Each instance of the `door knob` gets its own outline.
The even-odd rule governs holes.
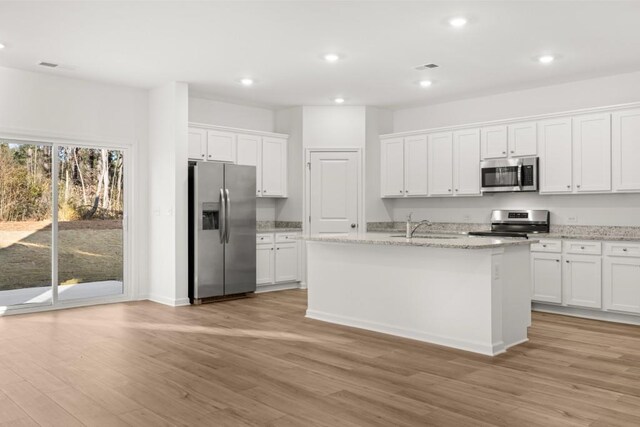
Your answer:
[[[351,226],[351,228],[356,228],[356,224],[354,223],[352,223]]]

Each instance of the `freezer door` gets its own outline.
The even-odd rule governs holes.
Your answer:
[[[195,225],[194,236],[194,281],[193,298],[200,299],[224,295],[224,207],[224,168],[223,164],[214,163],[198,162],[194,169],[193,208],[194,216],[193,221]]]
[[[227,218],[225,258],[225,295],[229,295],[256,291],[256,168],[252,166],[231,165],[227,164],[225,168],[226,172],[225,179]]]

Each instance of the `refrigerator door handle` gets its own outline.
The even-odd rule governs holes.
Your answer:
[[[223,189],[220,189],[220,218],[219,225],[220,239],[220,243],[225,243],[226,223],[226,201]]]
[[[225,189],[226,199],[226,203],[225,226],[226,242],[229,243],[230,233],[231,235],[231,230],[229,224],[229,219],[231,214],[230,209],[231,211],[231,205],[230,194],[228,189]]]

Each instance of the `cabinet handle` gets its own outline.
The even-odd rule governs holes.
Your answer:
[[[273,248],[269,249],[272,251],[273,251]]]
[[[448,192],[451,192],[453,190],[449,189],[448,188]]]
[[[581,250],[584,250],[586,248],[583,246],[581,246]]]
[[[568,260],[566,260],[566,263],[570,263],[570,261]]]
[[[209,158],[213,157],[211,156],[213,155],[208,155]]]
[[[559,259],[555,259],[557,260],[555,261],[559,263],[561,261]],[[568,262],[568,261],[567,260],[567,262]]]
[[[543,244],[542,247],[545,248],[548,246],[545,244]]]
[[[506,154],[505,150],[504,152],[503,150],[502,154]]]
[[[625,252],[627,252],[627,248],[625,248],[621,249]]]
[[[569,185],[567,185],[567,189],[570,189],[572,187]]]
[[[404,190],[406,191],[404,192],[408,194],[410,192],[408,190]]]
[[[277,248],[277,250],[280,250],[280,248]]]
[[[515,151],[511,150],[510,153],[513,154],[514,152]]]
[[[403,192],[403,190],[400,190],[401,195]]]
[[[455,189],[456,192],[460,191],[458,190],[460,189]]]
[[[204,153],[201,155],[203,159],[204,158],[206,157]]]
[[[263,193],[267,193],[267,191],[265,190],[263,190]]]
[[[260,240],[264,240],[264,237],[261,237]]]
[[[581,184],[580,186],[578,183],[577,188],[581,188]]]

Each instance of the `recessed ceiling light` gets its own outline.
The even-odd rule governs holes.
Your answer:
[[[333,101],[338,104],[343,104],[345,101],[345,99],[340,97],[338,97],[333,100]]]
[[[449,24],[453,27],[458,28],[465,26],[467,23],[468,22],[466,18],[462,17],[454,17],[449,20]]]
[[[550,55],[543,55],[538,58],[539,63],[548,64],[554,61],[554,56]]]
[[[241,84],[245,86],[249,86],[253,85],[254,81],[253,79],[249,78],[242,78],[240,81]]]
[[[324,54],[324,59],[328,62],[332,63],[338,61],[340,58],[341,57],[337,54],[333,53],[329,53],[325,55]]]
[[[432,81],[428,80],[421,80],[420,82],[419,80],[419,85],[424,88],[430,87],[432,85]]]
[[[2,43],[0,43],[0,49],[4,49],[5,47],[6,46]]]

